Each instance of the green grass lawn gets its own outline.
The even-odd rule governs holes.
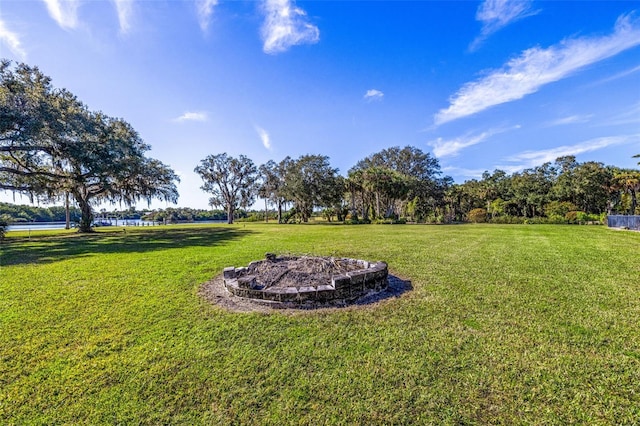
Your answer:
[[[637,424],[640,420],[640,234],[590,226],[480,226],[362,226],[237,224],[232,226],[177,226],[80,235],[67,231],[9,233],[0,251],[0,424],[430,424]],[[198,287],[230,265],[239,266],[263,257],[265,252],[331,255],[387,261],[391,272],[412,282],[412,290],[397,298],[364,308],[264,314],[226,312],[198,298]]]

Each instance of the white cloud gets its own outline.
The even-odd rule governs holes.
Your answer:
[[[47,7],[50,16],[57,22],[59,26],[65,29],[73,29],[77,27],[78,23],[77,14],[77,10],[80,4],[80,0],[43,0]]]
[[[562,79],[589,65],[617,54],[627,49],[640,45],[640,25],[627,14],[618,18],[612,35],[600,37],[569,39],[546,49],[537,47],[526,50],[518,57],[511,60],[501,69],[490,72],[487,76],[475,81],[467,83],[450,99],[450,106],[439,111],[434,118],[434,123],[438,125],[477,113],[493,106],[520,99],[539,90],[542,86]]]
[[[319,29],[314,25],[308,22],[305,11],[296,7],[293,1],[289,0],[264,0],[263,7],[265,15],[265,20],[261,32],[263,43],[263,52],[270,54],[276,54],[288,50],[291,46],[303,44],[313,44],[319,42]]]
[[[206,112],[185,112],[184,114],[179,117],[175,118],[173,121],[179,122],[194,121],[203,122],[208,121],[208,117]]]
[[[521,128],[517,125],[509,128],[501,128],[488,130],[479,134],[467,134],[453,139],[447,140],[440,138],[426,143],[433,148],[433,154],[437,157],[455,156],[463,149],[483,142],[492,136],[498,134],[511,130]]]
[[[553,126],[584,123],[589,122],[593,115],[574,115],[570,116],[564,117],[551,121],[548,125]]]
[[[6,25],[2,19],[0,19],[0,43],[6,45],[12,53],[23,61],[25,61],[27,56],[26,52],[23,48],[18,34],[8,29]]]
[[[382,100],[384,96],[384,93],[376,89],[370,89],[365,93],[364,98],[365,100],[370,101]]]
[[[120,29],[120,34],[125,34],[129,32],[131,28],[131,21],[133,13],[133,0],[113,0],[115,5],[118,17]]]
[[[466,135],[456,138],[448,140],[444,140],[443,138],[438,138],[434,141],[428,142],[428,145],[433,148],[433,153],[436,157],[455,156],[463,149],[481,142],[488,138],[488,134],[486,132],[478,135]]]
[[[483,24],[481,33],[470,46],[471,51],[477,49],[488,36],[506,26],[520,19],[537,14],[538,12],[531,9],[532,0],[485,0],[479,7],[476,14],[476,19]]]
[[[197,0],[195,5],[196,5],[198,20],[200,27],[203,32],[206,32],[209,26],[210,18],[213,13],[214,7],[218,5],[218,0]]]
[[[611,136],[593,139],[574,145],[562,146],[545,150],[533,151],[525,151],[510,157],[505,160],[512,162],[521,163],[516,166],[505,166],[497,168],[505,170],[509,169],[517,171],[526,168],[537,166],[547,162],[552,162],[558,157],[581,154],[602,149],[610,146],[624,144],[632,142],[640,142],[640,134],[635,134],[631,135]]]
[[[255,128],[261,140],[263,145],[267,150],[271,150],[272,148],[270,137],[267,131],[260,127],[256,126]]]

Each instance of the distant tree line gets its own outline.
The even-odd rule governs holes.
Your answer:
[[[295,159],[288,157],[277,163],[272,160],[258,167],[247,156],[229,157],[226,153],[207,156],[195,170],[204,180],[202,189],[212,194],[210,205],[225,208],[229,224],[233,222],[235,210],[253,205],[258,197],[265,201],[265,213],[272,207],[279,223],[295,221],[306,222],[314,214],[322,214],[326,219],[356,223],[407,221],[445,223],[469,221],[482,222],[520,223],[529,220],[557,223],[571,223],[599,219],[606,214],[618,213],[639,214],[637,194],[640,189],[640,170],[623,169],[596,162],[579,163],[574,156],[559,157],[555,161],[508,175],[505,171],[485,172],[480,179],[474,179],[456,185],[449,176],[442,177],[438,160],[414,147],[385,149],[361,160],[343,177],[330,165],[328,156],[305,155]]]
[[[186,208],[167,208],[148,212],[141,217],[142,220],[153,221],[164,223],[188,222],[201,221],[222,221],[227,220],[227,215],[225,211],[221,210],[210,210]],[[247,213],[243,211],[239,213],[241,217],[246,217]],[[239,217],[237,213],[235,217]]]
[[[463,184],[452,186],[448,192],[449,219],[463,220],[473,211],[476,218],[503,222],[509,218],[548,218],[558,222],[567,221],[575,221],[575,216],[586,215],[593,216],[618,213],[629,214],[638,214],[637,194],[640,189],[640,170],[624,169],[595,162],[578,163],[573,155],[556,158],[555,162],[528,169],[509,175],[503,171],[485,172],[480,180],[469,180]]]
[[[57,206],[41,207],[25,205],[19,205],[0,202],[0,217],[9,222],[65,222],[66,214],[64,206]],[[71,222],[79,222],[81,215],[80,210],[76,207],[70,207]]]
[[[330,164],[327,156],[307,155],[294,159],[287,157],[278,163],[271,160],[257,168],[248,157],[231,158],[226,153],[210,156],[195,169],[208,183],[202,187],[212,193],[210,205],[225,208],[211,210],[184,208],[169,208],[151,211],[139,211],[132,207],[123,211],[102,209],[98,215],[111,218],[138,219],[167,223],[201,221],[255,221],[269,219],[280,223],[308,221],[312,215],[319,215],[330,221],[365,222],[401,222],[408,221],[442,223],[470,221],[485,222],[517,223],[532,219],[556,223],[568,223],[598,219],[605,214],[640,212],[636,196],[640,190],[640,170],[623,169],[594,162],[579,163],[573,156],[560,157],[553,162],[509,175],[503,171],[485,172],[480,179],[474,179],[455,185],[449,177],[440,177],[440,168],[436,159],[414,147],[393,147],[360,160],[343,178]],[[60,206],[40,207],[0,203],[0,217],[9,222],[65,221],[65,208]],[[71,221],[80,222],[82,211],[76,207],[70,207]],[[249,211],[259,197],[265,201],[264,211]]]
[[[425,216],[444,206],[446,189],[453,184],[450,177],[440,178],[441,171],[437,159],[415,147],[408,146],[403,148],[393,147],[374,154],[358,162],[349,172],[347,177],[339,176],[338,169],[331,167],[328,156],[316,155],[303,155],[296,159],[287,157],[278,163],[272,160],[258,167],[247,156],[231,157],[225,153],[207,156],[195,170],[204,180],[203,190],[212,194],[209,202],[211,206],[225,208],[229,224],[233,222],[235,210],[253,205],[257,197],[265,199],[265,212],[269,210],[269,205],[275,208],[278,223],[295,221],[307,222],[315,212],[320,211],[329,220],[358,222],[385,219],[398,220],[411,214]]]

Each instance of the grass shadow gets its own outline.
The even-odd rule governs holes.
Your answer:
[[[405,293],[414,289],[410,280],[404,280],[395,275],[389,274],[388,277],[388,285],[386,289],[380,292],[364,296],[355,301],[354,304],[360,306],[373,304],[383,300],[397,298],[401,296]]]
[[[32,236],[28,238],[10,238],[5,240],[0,247],[0,266],[53,262],[62,260],[72,257],[82,257],[96,254],[115,253],[142,253],[168,249],[198,246],[203,247],[215,246],[247,235],[253,232],[245,229],[217,227],[200,227],[178,228],[169,227],[161,229],[108,232],[99,232],[88,234],[73,234],[67,233],[58,235]]]

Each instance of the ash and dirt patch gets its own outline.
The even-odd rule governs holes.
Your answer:
[[[348,272],[362,270],[362,265],[350,259],[341,259],[303,256],[304,257],[280,257],[267,261],[257,262],[249,266],[247,274],[256,276],[257,284],[264,289],[275,287],[294,287],[326,285],[331,284],[332,276],[337,275],[343,275]]]
[[[377,304],[381,302],[399,297],[413,288],[411,282],[389,274],[387,288],[381,291],[368,293],[349,303],[342,301],[337,301],[324,303],[313,301],[302,304],[261,301],[234,296],[226,289],[222,275],[217,276],[200,287],[198,294],[209,303],[231,312],[249,313],[254,312],[265,313],[282,312],[283,310],[300,311],[323,309],[334,309],[349,308],[356,309]]]

